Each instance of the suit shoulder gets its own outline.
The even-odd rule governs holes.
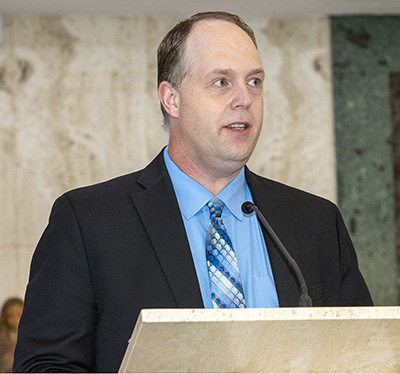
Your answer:
[[[142,170],[120,176],[101,182],[86,186],[79,187],[75,189],[65,192],[63,195],[69,198],[76,198],[88,196],[107,194],[124,194],[128,193],[131,194],[137,186],[137,182],[141,174]]]
[[[126,203],[131,201],[131,195],[138,191],[142,191],[143,187],[138,182],[142,171],[138,171],[132,173],[116,177],[109,180],[94,184],[77,188],[63,193],[55,202],[52,208],[52,215],[58,211],[62,212],[66,209],[72,208],[75,214],[91,214],[91,212],[97,212],[101,211],[110,213],[128,204]]]
[[[127,174],[110,179],[106,181],[68,191],[63,196],[73,199],[80,198],[86,198],[90,196],[122,196],[131,195],[134,193],[139,192],[148,187],[156,183],[167,175],[167,173],[163,159],[162,150],[157,157],[156,157],[143,169]]]
[[[167,179],[168,174],[163,159],[161,151],[157,157],[143,169],[102,182],[95,184],[70,190],[62,195],[57,201],[55,205],[72,205],[76,212],[97,211],[101,211],[105,212],[109,211],[117,212],[119,209],[126,208],[132,200],[132,195],[139,193],[157,184],[161,181]]]
[[[263,191],[266,195],[285,200],[288,204],[293,206],[298,205],[304,205],[310,208],[313,207],[324,207],[327,209],[337,209],[336,204],[325,198],[303,190],[294,187],[268,178],[261,176],[249,171],[246,176],[246,177],[251,189],[255,188],[258,192]]]

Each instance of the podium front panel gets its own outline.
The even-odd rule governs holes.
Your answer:
[[[228,373],[232,372],[253,373],[292,373],[296,372],[309,373],[365,373],[385,373],[400,372],[400,307],[365,307],[349,308],[304,308],[234,309],[217,310],[207,309],[170,309],[142,310],[120,369],[121,372],[172,373]]]

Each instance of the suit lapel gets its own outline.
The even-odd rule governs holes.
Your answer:
[[[203,308],[202,298],[192,257],[181,214],[169,176],[164,163],[162,151],[158,156],[143,172],[138,182],[145,187],[143,191],[133,194],[132,198],[145,227],[168,283],[178,307],[183,308]]]
[[[250,171],[246,168],[246,179],[253,196],[254,202],[258,207],[289,252],[292,257],[297,260],[298,244],[295,231],[295,226],[285,199],[276,189],[271,187],[275,182],[258,176]],[[263,227],[262,228],[265,239],[274,277],[280,305],[281,307],[298,306],[300,293],[298,284],[294,272],[276,246],[272,241]]]

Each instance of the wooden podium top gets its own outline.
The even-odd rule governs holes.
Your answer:
[[[307,373],[365,373],[385,373],[400,372],[400,307],[346,307],[342,308],[282,308],[260,309],[166,309],[142,310],[133,333],[132,338],[121,366],[120,372],[172,373],[227,373],[231,372],[254,373]]]

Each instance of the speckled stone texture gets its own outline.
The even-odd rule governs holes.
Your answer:
[[[392,129],[393,151],[394,177],[394,187],[395,209],[396,244],[397,264],[398,277],[397,281],[398,291],[398,300],[400,300],[400,277],[399,273],[400,265],[400,70],[399,73],[390,75],[391,105]]]
[[[395,246],[394,194],[392,132],[390,102],[390,73],[400,70],[400,17],[379,17],[333,17],[331,23],[334,99],[338,185],[338,201],[358,253],[361,268],[372,294],[374,301],[377,305],[397,305],[397,272]]]

